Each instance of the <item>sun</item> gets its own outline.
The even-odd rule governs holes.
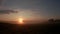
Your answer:
[[[23,18],[19,18],[18,21],[20,24],[23,24],[24,22],[23,23],[24,19]]]

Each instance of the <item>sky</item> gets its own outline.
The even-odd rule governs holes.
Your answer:
[[[12,20],[17,20],[19,18],[24,18],[26,20],[33,20],[37,19],[35,20],[48,19],[52,18],[56,19],[60,19],[60,0],[0,0],[0,20],[7,20],[11,21]]]

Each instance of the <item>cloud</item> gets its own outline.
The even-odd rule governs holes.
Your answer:
[[[17,11],[11,10],[0,10],[0,14],[8,14],[13,13],[17,13]]]

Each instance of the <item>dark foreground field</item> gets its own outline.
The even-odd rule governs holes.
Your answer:
[[[43,25],[39,24],[31,25],[20,25],[14,24],[4,23],[0,22],[0,34],[60,34],[60,24],[59,23],[55,24],[47,24]]]

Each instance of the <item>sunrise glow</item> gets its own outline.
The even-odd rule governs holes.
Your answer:
[[[18,21],[21,25],[22,24],[25,22],[23,22],[23,18],[19,18]]]

